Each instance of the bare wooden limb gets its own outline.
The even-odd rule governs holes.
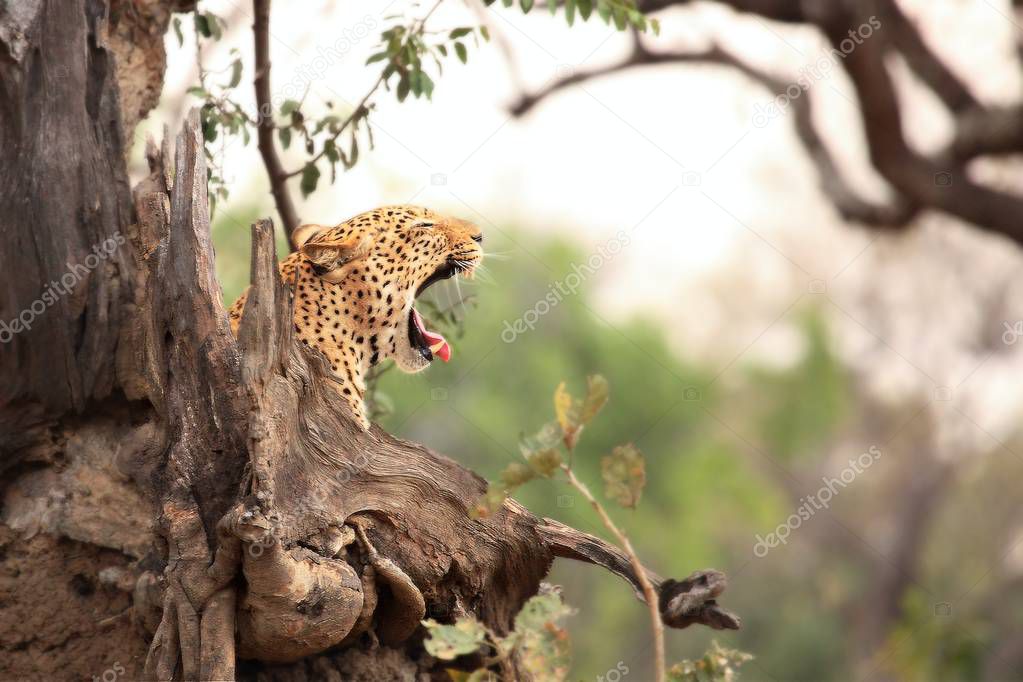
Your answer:
[[[889,205],[871,202],[861,197],[849,185],[813,123],[812,98],[808,94],[790,101],[797,134],[818,170],[822,190],[845,219],[875,226],[904,226],[917,214],[917,207],[897,196]],[[575,72],[555,80],[536,93],[523,95],[511,108],[513,115],[522,116],[545,98],[560,90],[630,68],[671,64],[709,64],[726,66],[737,70],[768,88],[774,94],[785,93],[788,83],[717,45],[695,52],[652,52],[644,48],[637,36],[632,53],[621,62],[596,69]]]
[[[253,25],[255,74],[254,84],[257,109],[257,143],[270,182],[272,194],[286,234],[290,238],[292,232],[300,223],[287,183],[288,175],[284,169],[277,152],[274,139],[275,130],[271,92],[271,65],[269,40],[270,0],[253,0],[254,21]]]
[[[882,228],[903,228],[924,209],[940,210],[1023,244],[1023,195],[989,187],[970,178],[965,163],[979,155],[1023,152],[1023,126],[1019,107],[987,107],[980,104],[966,86],[925,42],[919,31],[893,0],[876,0],[856,6],[839,3],[806,4],[790,0],[719,0],[719,4],[774,20],[815,25],[844,56],[842,63],[857,90],[871,163],[893,189],[894,199],[883,205],[863,199],[849,186],[813,124],[809,94],[791,101],[797,133],[818,170],[822,189],[844,218]],[[904,137],[902,111],[885,61],[890,54],[900,54],[912,69],[958,117],[956,138],[949,148],[929,158],[912,149]],[[524,94],[510,108],[514,115],[523,115],[543,99],[567,87],[632,68],[662,64],[713,63],[734,67],[779,94],[788,84],[717,46],[698,52],[650,52],[637,40],[630,55],[620,62],[592,70],[583,70],[554,81],[536,93]],[[870,21],[877,14],[883,26],[851,50],[842,49],[850,31]],[[647,13],[688,4],[689,0],[655,0],[639,3]]]
[[[952,112],[959,112],[981,105],[968,88],[927,44],[919,31],[897,3],[893,0],[881,3],[883,29],[892,35],[894,46],[905,59],[910,68],[931,88]]]

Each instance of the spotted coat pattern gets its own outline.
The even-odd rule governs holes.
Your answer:
[[[430,362],[409,340],[410,313],[420,287],[441,268],[453,268],[468,278],[482,257],[482,234],[474,224],[416,206],[388,206],[360,214],[332,228],[314,225],[299,227],[292,236],[298,249],[280,264],[280,275],[295,294],[293,322],[296,339],[324,354],[339,381],[338,390],[364,428],[369,425],[364,402],[366,373],[370,367],[390,357],[402,370],[411,373],[424,369]],[[229,310],[232,331],[236,334],[248,291],[244,292]]]

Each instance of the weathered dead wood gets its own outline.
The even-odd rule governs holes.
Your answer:
[[[41,410],[51,415],[83,411],[88,401],[107,397],[115,385],[113,351],[118,340],[123,302],[131,279],[131,260],[123,241],[133,217],[124,160],[125,151],[113,58],[105,43],[105,3],[101,0],[51,0],[0,4],[0,147],[5,151],[0,170],[0,270],[6,277],[0,292],[0,402],[15,430],[27,420],[11,416],[15,410]]]

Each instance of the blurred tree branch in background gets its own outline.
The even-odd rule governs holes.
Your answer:
[[[810,96],[792,98],[797,135],[819,171],[821,187],[843,218],[884,229],[903,229],[923,210],[935,210],[954,215],[977,226],[1023,243],[1023,196],[987,186],[970,178],[968,164],[983,156],[1023,153],[1023,104],[1008,107],[983,104],[932,48],[894,0],[872,0],[865,2],[802,2],[798,0],[720,0],[717,4],[772,20],[815,27],[841,55],[844,68],[856,91],[869,158],[875,171],[887,181],[893,196],[882,204],[860,198],[844,179],[813,120]],[[538,92],[524,95],[510,108],[515,115],[522,116],[548,96],[569,86],[632,68],[661,64],[708,63],[732,66],[780,96],[793,85],[717,45],[704,50],[657,52],[646,49],[639,35],[634,33],[632,53],[619,62],[592,70],[575,72],[554,81]],[[952,143],[935,154],[925,155],[912,148],[904,134],[904,118],[899,92],[887,68],[893,58],[902,58],[916,76],[931,89],[956,120]],[[687,0],[639,2],[639,8],[648,14],[692,4]],[[877,24],[869,36],[853,41],[856,26]]]

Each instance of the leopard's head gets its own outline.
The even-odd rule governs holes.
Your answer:
[[[297,229],[292,238],[298,249],[296,267],[296,327],[302,339],[326,353],[336,373],[369,367],[391,357],[400,369],[411,374],[423,370],[437,354],[445,359],[450,351],[443,337],[427,329],[415,307],[415,298],[434,283],[458,275],[471,278],[483,255],[481,230],[469,221],[441,215],[424,207],[390,206],[363,213],[333,228],[310,224]]]

